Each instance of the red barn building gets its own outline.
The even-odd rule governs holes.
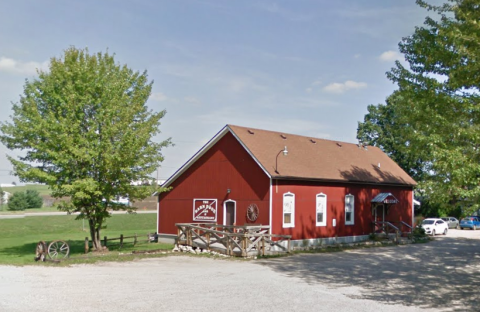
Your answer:
[[[352,242],[364,240],[374,231],[372,221],[404,222],[412,227],[413,221],[413,187],[417,183],[379,148],[270,131],[227,125],[173,175],[164,184],[170,191],[158,194],[158,222],[157,231],[162,238],[174,238],[177,232],[176,223],[204,223],[209,222],[227,225],[242,225],[255,224],[268,225],[272,234],[286,234],[292,236],[292,246]]]

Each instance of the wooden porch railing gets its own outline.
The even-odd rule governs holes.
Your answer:
[[[195,247],[205,248],[209,250],[215,249],[228,255],[246,257],[253,254],[260,255],[265,255],[265,252],[278,251],[290,253],[290,235],[276,235],[268,233],[269,226],[256,225],[248,226],[231,226],[219,225],[208,223],[177,223],[177,243]],[[288,246],[286,248],[281,244],[286,241]]]
[[[407,223],[403,221],[398,221],[393,223],[400,225],[398,226],[401,231],[401,233],[405,234],[405,233],[409,234],[413,233],[413,227],[411,226]],[[406,229],[407,227],[407,231],[403,231],[404,226]]]
[[[379,221],[374,221],[373,223],[373,227],[374,233],[379,231],[379,230],[383,232],[388,237],[390,237],[390,234],[394,233],[394,242],[398,242],[401,235],[401,233],[400,229],[390,222],[386,221],[385,222]]]

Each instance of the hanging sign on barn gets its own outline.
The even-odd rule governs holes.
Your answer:
[[[213,222],[217,220],[217,199],[194,199],[193,210],[193,221],[209,222]]]

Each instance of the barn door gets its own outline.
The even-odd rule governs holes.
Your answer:
[[[230,226],[235,224],[235,202],[233,201],[227,201],[229,202],[225,202],[225,206],[224,223],[225,225]]]

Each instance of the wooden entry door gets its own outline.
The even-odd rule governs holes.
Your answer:
[[[376,207],[374,209],[374,219],[376,222],[385,222],[385,205],[383,204],[381,205],[376,205]],[[375,232],[383,230],[384,226],[384,224],[383,223],[381,224],[377,224],[375,228]]]
[[[235,202],[231,201],[225,203],[225,225],[229,226],[234,225],[235,221]]]

